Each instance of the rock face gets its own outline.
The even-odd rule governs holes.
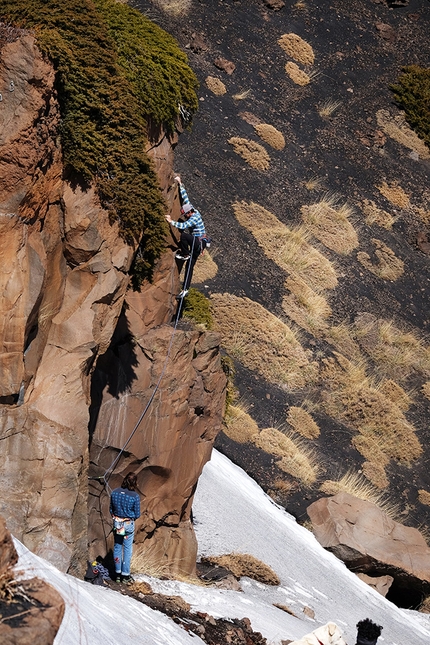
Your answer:
[[[312,523],[314,534],[321,545],[331,551],[351,569],[374,576],[387,575],[394,577],[393,587],[399,594],[403,590],[415,590],[419,593],[428,589],[430,581],[430,551],[423,537],[417,529],[405,526],[392,520],[378,506],[345,493],[340,493],[332,497],[319,499],[308,507],[307,511]]]
[[[64,613],[65,605],[61,596],[52,586],[37,578],[20,582],[18,589],[13,583],[12,567],[16,564],[18,557],[10,534],[6,527],[4,519],[0,515],[0,614],[4,618],[0,622],[0,642],[4,645],[49,645],[53,642],[62,620]],[[7,582],[12,591],[13,597],[4,592],[4,586]],[[16,614],[17,618],[11,619]]]
[[[89,412],[98,469],[114,455],[147,400],[161,367],[157,349],[164,353],[171,328],[153,329],[171,321],[179,278],[172,253],[168,251],[155,268],[154,281],[138,294],[127,292],[129,281],[128,271],[135,251],[119,237],[117,226],[110,224],[93,188],[84,189],[65,180],[57,134],[59,111],[54,88],[54,73],[49,63],[40,55],[34,36],[15,30],[13,39],[2,47],[0,66],[0,86],[8,87],[12,79],[14,91],[4,92],[0,108],[0,224],[1,291],[3,295],[0,312],[0,434],[1,448],[0,479],[8,495],[1,498],[0,508],[12,533],[30,549],[65,571],[81,574],[87,557],[88,527]],[[172,486],[175,478],[177,448],[196,456],[187,473],[189,487],[194,486],[219,424],[218,415],[207,402],[213,387],[216,404],[222,406],[224,383],[214,335],[177,333],[171,362],[182,366],[158,393],[158,412],[163,433],[174,432],[174,438],[159,433],[161,425],[145,426],[149,446],[158,445],[153,455],[164,454],[161,462],[149,460],[143,432],[138,431],[127,455],[142,461],[142,468],[153,464],[169,470]],[[178,206],[177,191],[172,188],[173,142],[153,128],[150,133],[154,138],[149,146],[165,197],[174,217]],[[188,521],[191,490],[176,489],[169,508],[169,493],[163,488],[163,513],[178,512],[181,519],[163,532],[178,532],[179,522]],[[100,364],[107,380],[93,373],[100,357],[108,357],[118,351],[117,362],[106,371],[102,358]],[[111,397],[111,381],[117,368],[118,388]],[[205,413],[193,415],[176,410],[201,408]],[[103,426],[107,415],[122,422]],[[151,485],[144,495],[157,494],[158,486]],[[203,445],[192,445],[191,435]],[[193,532],[189,525],[187,529],[192,542]],[[193,367],[184,364],[193,358]],[[180,396],[190,396],[191,404]],[[101,456],[102,445],[108,451]],[[160,480],[166,481],[165,469]],[[106,386],[106,393],[96,388]],[[174,390],[177,382],[183,389]]]

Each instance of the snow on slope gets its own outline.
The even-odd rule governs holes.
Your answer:
[[[234,551],[251,554],[269,564],[282,580],[278,587],[264,585],[246,578],[241,581],[243,593],[139,576],[148,581],[156,592],[181,595],[195,610],[207,612],[215,617],[236,618],[249,617],[254,630],[259,631],[274,645],[285,639],[297,639],[332,619],[343,629],[348,645],[355,644],[355,626],[358,620],[368,617],[385,627],[377,645],[427,645],[430,640],[430,622],[424,614],[400,610],[361,581],[338,560],[321,547],[310,532],[298,525],[292,517],[272,501],[252,479],[215,450],[200,479],[193,507],[200,554],[222,554]],[[58,589],[67,602],[66,614],[54,645],[113,645],[122,642],[132,645],[195,645],[204,643],[199,637],[192,637],[165,616],[130,598],[108,589],[97,587],[63,574],[16,542],[20,557],[18,567],[25,570],[27,576],[39,575]],[[295,613],[295,617],[275,607],[273,603],[285,605]],[[315,611],[315,621],[306,616],[302,610],[307,606]]]
[[[199,481],[193,507],[196,533],[201,554],[222,554],[234,551],[252,554],[273,568],[281,579],[281,586],[259,589],[260,598],[265,598],[266,602],[276,602],[286,605],[303,618],[299,627],[296,621],[290,633],[284,632],[285,639],[302,635],[331,620],[343,628],[348,644],[355,644],[355,624],[366,616],[385,627],[377,645],[422,645],[430,641],[430,625],[424,626],[413,614],[399,609],[372,589],[347,569],[343,563],[322,548],[311,533],[297,524],[292,517],[276,505],[246,473],[217,451],[213,451],[211,461],[207,463]],[[279,639],[281,629],[274,628],[269,635],[263,619],[253,618],[248,610],[253,629],[272,639]],[[315,611],[315,623],[303,616],[302,605],[307,605]],[[280,626],[284,612],[273,608],[277,615]],[[246,585],[246,591],[256,586]],[[237,609],[231,607],[230,616]]]
[[[135,600],[105,587],[95,586],[58,571],[54,566],[30,552],[19,542],[15,539],[15,546],[19,555],[17,570],[25,570],[25,577],[36,576],[45,580],[55,587],[66,601],[66,612],[53,645],[117,645],[121,643],[128,645],[205,645],[200,638],[191,636],[167,617]]]

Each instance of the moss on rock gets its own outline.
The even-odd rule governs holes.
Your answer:
[[[117,220],[122,237],[130,244],[138,244],[138,251],[131,270],[134,288],[138,289],[144,279],[151,278],[154,265],[164,249],[167,226],[164,218],[165,206],[156,174],[146,153],[146,119],[150,117],[172,131],[181,106],[192,113],[197,107],[195,92],[197,81],[186,63],[186,58],[171,37],[135,10],[112,0],[5,0],[1,3],[3,18],[19,26],[35,29],[39,45],[52,61],[55,67],[57,88],[62,118],[60,131],[66,172],[76,180],[84,184],[95,180],[101,203],[109,212],[112,223]]]

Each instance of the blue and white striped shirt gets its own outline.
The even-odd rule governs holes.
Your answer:
[[[185,222],[179,222],[171,221],[170,223],[175,227],[181,230],[189,229],[193,236],[200,238],[206,234],[205,227],[202,217],[199,211],[195,210],[189,219]],[[181,183],[179,186],[180,190],[182,205],[189,204],[190,202],[186,191],[184,186]]]

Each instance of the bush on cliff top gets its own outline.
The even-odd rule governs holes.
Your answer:
[[[423,68],[416,65],[412,65],[404,68],[403,72],[400,76],[397,84],[391,87],[397,102],[405,111],[405,117],[409,124],[430,148],[430,68]]]
[[[39,45],[52,61],[57,73],[57,88],[62,118],[60,131],[66,170],[86,182],[95,179],[101,203],[110,213],[111,221],[118,221],[121,234],[128,243],[140,243],[132,271],[134,288],[138,288],[144,279],[151,277],[154,264],[163,250],[167,226],[164,218],[165,206],[155,171],[146,153],[146,121],[148,117],[172,131],[181,104],[191,113],[197,108],[196,79],[186,64],[186,59],[171,37],[136,11],[123,4],[109,0],[3,0],[1,10],[3,19],[24,27],[36,29]],[[125,27],[128,20],[133,25],[128,37]],[[132,50],[140,52],[140,56],[132,57]]]
[[[183,306],[183,316],[194,321],[196,324],[200,324],[204,326],[204,328],[209,330],[213,328],[213,318],[210,309],[209,300],[200,292],[196,288],[191,288],[184,299]]]

